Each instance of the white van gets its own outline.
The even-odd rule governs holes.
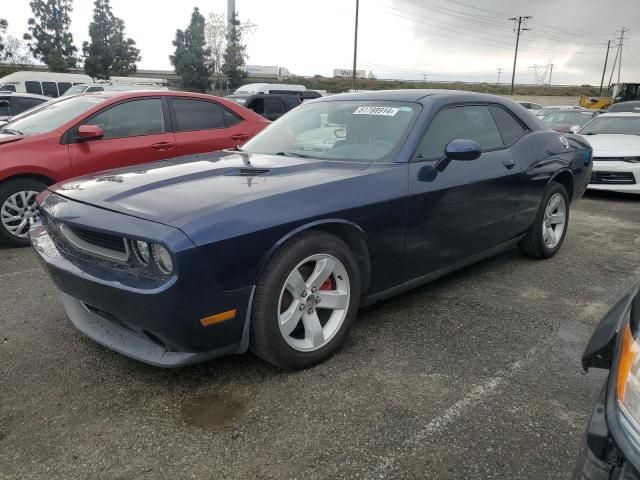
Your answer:
[[[113,77],[107,82],[95,82],[90,76],[83,74],[77,74],[31,71],[15,72],[4,77],[0,78],[0,91],[10,91],[18,93],[28,93],[56,98],[62,95],[74,86],[79,85],[89,85],[87,86],[100,85],[123,86],[140,85],[140,88],[149,89],[156,85],[160,87],[168,82],[164,79],[158,79],[135,77]],[[91,91],[102,91],[106,88],[100,89]],[[132,89],[134,88],[124,88],[124,90]]]
[[[0,78],[0,90],[16,92],[17,93],[29,93],[39,95],[43,95],[56,98],[65,92],[75,84],[92,83],[93,79],[87,75],[81,74],[56,73],[50,72],[25,71],[15,72],[4,77]]]
[[[307,90],[304,85],[285,84],[252,83],[254,84],[249,84],[239,87],[232,95],[243,95],[266,94],[274,93],[285,94],[296,94]]]

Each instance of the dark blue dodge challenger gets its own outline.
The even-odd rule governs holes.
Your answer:
[[[414,90],[339,95],[308,102],[288,113],[238,150],[182,158],[88,176],[54,186],[39,196],[42,221],[31,230],[31,241],[60,291],[69,318],[79,330],[103,345],[136,359],[159,366],[178,366],[249,350],[280,368],[306,368],[330,356],[344,340],[360,306],[394,295],[517,245],[528,256],[547,259],[558,251],[566,235],[571,201],[581,196],[587,187],[592,167],[590,145],[578,137],[551,132],[521,106],[499,97],[454,91]]]

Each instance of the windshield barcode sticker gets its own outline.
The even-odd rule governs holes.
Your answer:
[[[353,113],[353,115],[374,115],[391,116],[395,116],[399,110],[399,108],[393,107],[371,106],[359,106]]]

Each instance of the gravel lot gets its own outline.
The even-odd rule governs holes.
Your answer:
[[[604,375],[596,370],[585,376],[578,361],[591,331],[616,297],[640,275],[640,198],[591,194],[574,205],[568,236],[562,251],[550,261],[532,261],[514,250],[362,311],[343,351],[317,368],[297,373],[279,372],[250,355],[230,357],[179,370],[164,370],[140,364],[107,350],[80,335],[66,319],[55,289],[29,249],[0,249],[0,478],[58,479],[263,478],[431,478],[438,479],[483,478],[518,479],[569,478],[586,420]]]

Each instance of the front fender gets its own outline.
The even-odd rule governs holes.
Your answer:
[[[268,250],[259,263],[257,271],[256,280],[260,277],[269,260],[278,249],[286,242],[302,232],[314,229],[329,230],[333,227],[338,226],[345,226],[356,230],[361,237],[365,245],[368,245],[367,236],[365,232],[360,226],[353,222],[342,218],[328,218],[314,221],[301,225],[292,230],[282,237]],[[367,277],[367,272],[363,272],[363,279]]]

